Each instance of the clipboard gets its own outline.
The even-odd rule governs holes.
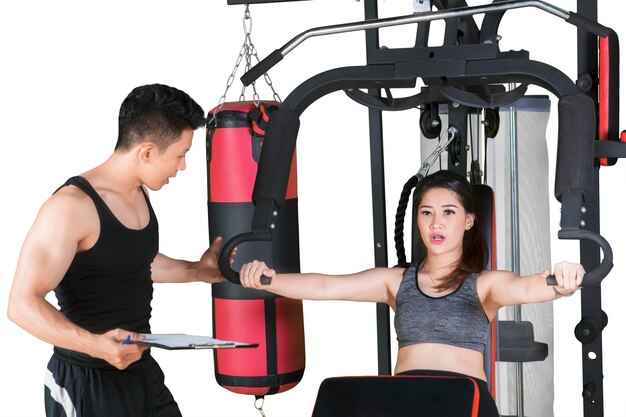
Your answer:
[[[198,349],[213,349],[236,348],[249,348],[258,347],[258,343],[252,343],[232,341],[225,341],[206,336],[202,336],[182,334],[153,334],[141,333],[144,339],[135,341],[129,343],[142,344],[169,350]]]

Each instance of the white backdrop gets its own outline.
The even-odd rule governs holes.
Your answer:
[[[218,103],[243,41],[241,20],[244,6],[227,6],[226,0],[140,1],[117,0],[98,3],[65,0],[53,1],[1,1],[0,7],[0,296],[0,417],[43,416],[43,373],[52,348],[5,319],[6,304],[20,246],[41,204],[65,179],[101,163],[114,148],[117,130],[117,113],[122,99],[137,85],[159,82],[182,88],[208,110]],[[373,266],[373,252],[367,111],[338,92],[315,102],[303,116],[298,143],[301,271],[348,272]],[[265,411],[268,416],[309,416],[321,381],[328,376],[377,373],[374,305],[333,302],[305,302],[307,368],[302,382],[289,392],[266,398]],[[625,415],[621,377],[626,371],[621,333],[626,307],[621,298],[626,288],[622,258],[626,245],[622,234],[626,228],[619,203],[624,163],[601,170],[602,232],[614,248],[616,266],[603,285],[603,307],[610,319],[604,334],[605,416]],[[188,169],[152,198],[160,222],[161,251],[173,257],[196,259],[208,245],[204,133],[198,130],[188,158]],[[185,416],[256,416],[252,398],[226,392],[214,381],[212,354],[206,351],[153,351],[166,373],[166,380]],[[363,19],[363,4],[352,0],[319,0],[252,6],[253,38],[261,58],[307,28]],[[576,79],[575,30],[560,19],[535,9],[511,11],[503,19],[501,49],[527,49],[534,60],[545,61]],[[282,99],[306,78],[329,68],[364,64],[364,34],[354,33],[309,40],[288,55],[270,74]],[[572,332],[580,317],[579,295],[555,303],[555,416],[582,416],[580,347]],[[152,331],[211,334],[210,286],[201,284],[165,285],[154,288]],[[402,185],[419,165],[417,110],[385,115],[387,212],[389,230]],[[552,262],[578,259],[577,244],[556,239],[559,205],[552,197]],[[413,27],[384,30],[381,43],[391,46],[409,46],[413,40]],[[600,22],[620,31],[619,1],[601,1]],[[381,16],[411,14],[411,1],[389,0],[381,2]],[[547,130],[553,171],[556,140],[556,106]],[[553,1],[568,11],[576,8],[575,0]],[[237,79],[227,99],[237,100],[241,87]],[[259,84],[262,98],[271,98],[269,90]],[[394,252],[390,251],[390,265],[395,262]]]

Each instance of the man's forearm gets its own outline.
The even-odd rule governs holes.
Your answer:
[[[170,258],[165,255],[158,253],[151,266],[153,282],[160,283],[179,283],[199,281],[198,274],[198,262],[191,262],[189,261]]]
[[[25,330],[41,340],[59,347],[85,353],[92,355],[94,351],[95,335],[69,321],[63,314],[43,298],[34,295],[19,297],[12,295],[9,301],[8,318]]]

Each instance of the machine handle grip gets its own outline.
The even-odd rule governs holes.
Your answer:
[[[597,22],[577,13],[570,11],[569,13],[569,17],[565,20],[569,23],[588,32],[597,36],[604,37],[610,36],[611,29],[607,27],[602,25]]]
[[[559,239],[564,239],[587,240],[597,243],[603,251],[603,258],[599,266],[590,271],[585,273],[582,284],[583,286],[598,285],[609,273],[613,266],[613,254],[611,246],[606,239],[599,234],[591,231],[576,229],[564,229],[558,232]],[[553,286],[558,284],[554,275],[549,275],[546,280],[547,284]]]
[[[218,265],[221,272],[226,279],[232,283],[241,285],[239,274],[238,272],[232,269],[229,255],[235,247],[244,242],[259,241],[267,241],[271,240],[271,236],[269,233],[265,234],[255,233],[250,232],[242,234],[236,235],[223,245],[223,246],[218,259]],[[268,277],[264,277],[260,280],[263,285],[267,285],[271,283],[271,279]]]
[[[274,66],[282,60],[284,56],[280,49],[277,49],[265,58],[259,62],[243,75],[240,79],[244,85],[244,86],[248,86],[270,70]]]

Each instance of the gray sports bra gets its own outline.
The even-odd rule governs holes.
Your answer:
[[[405,271],[396,298],[396,311],[394,321],[399,347],[420,343],[441,343],[476,350],[484,354],[488,337],[490,324],[480,301],[476,288],[477,274],[473,273],[466,278],[458,289],[451,293],[440,297],[432,297],[423,293],[419,287],[417,277],[418,263],[413,263]]]

